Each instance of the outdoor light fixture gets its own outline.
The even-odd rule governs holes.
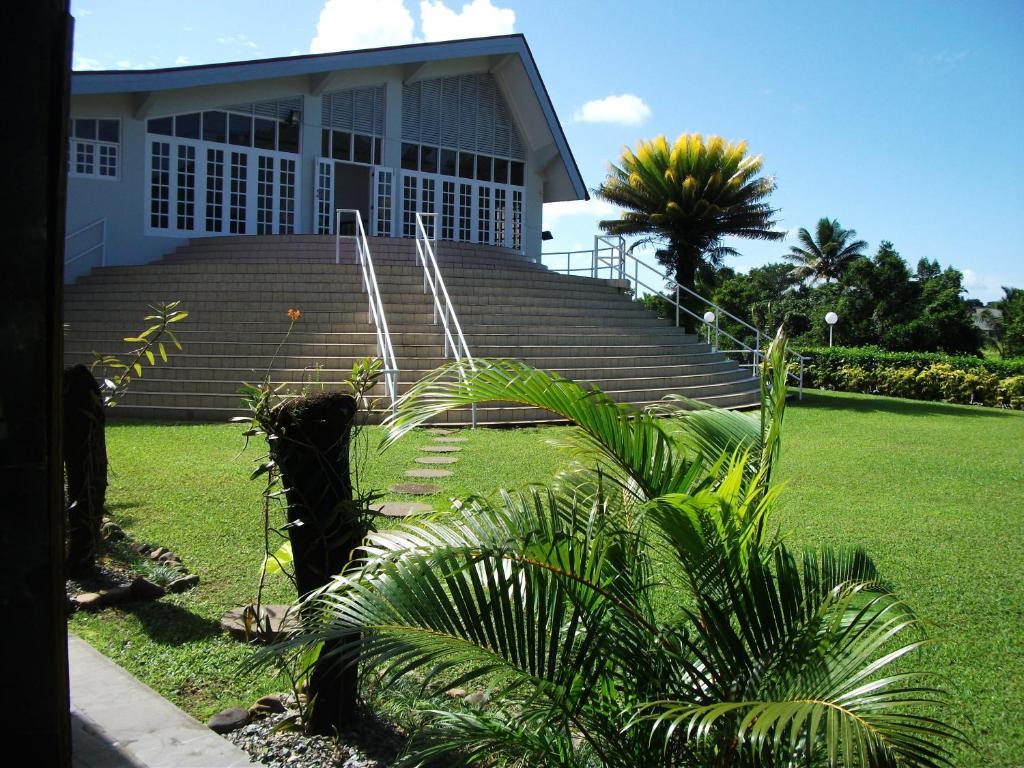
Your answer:
[[[295,126],[299,125],[299,114],[297,110],[292,110],[289,112],[286,123],[290,126]]]
[[[716,313],[710,310],[704,313],[703,318],[707,326],[706,330],[707,332],[707,343],[711,345],[711,327],[716,321],[717,318]]]
[[[833,328],[839,319],[837,314],[830,310],[825,316],[825,320],[829,327],[829,346],[832,347],[833,343]]]
[[[549,241],[553,239],[553,235],[550,231],[544,230],[541,235],[541,239],[544,241]]]

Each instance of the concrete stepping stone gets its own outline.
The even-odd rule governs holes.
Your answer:
[[[435,442],[445,444],[464,443],[468,442],[468,438],[462,437],[445,437],[444,436],[435,438]]]
[[[439,486],[425,483],[400,483],[390,486],[389,490],[393,493],[397,493],[415,495],[429,495],[437,493],[441,490]]]
[[[422,456],[416,458],[415,462],[420,464],[435,465],[448,465],[453,464],[459,461],[458,457],[442,456]]]
[[[428,429],[428,433],[434,435],[448,435],[455,434],[456,430],[441,428],[433,428],[429,430]]]
[[[408,470],[404,473],[406,477],[419,478],[441,478],[453,475],[453,472],[447,470],[437,469],[412,469]]]
[[[388,517],[404,517],[430,511],[432,507],[426,504],[411,502],[386,502],[373,508],[373,511]]]
[[[428,445],[420,447],[420,450],[435,453],[449,453],[460,452],[462,449],[458,447],[449,445]]]

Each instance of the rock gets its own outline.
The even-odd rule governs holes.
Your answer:
[[[149,558],[154,561],[158,561],[162,556],[169,551],[165,548],[161,547],[157,547],[148,553]]]
[[[477,691],[465,697],[465,703],[473,706],[486,704],[489,700],[489,695],[486,691]]]
[[[159,557],[158,562],[166,564],[180,564],[181,561],[178,555],[172,552],[168,551]]]
[[[194,588],[198,585],[200,580],[198,575],[193,574],[189,574],[176,579],[167,586],[168,591],[174,593],[180,593]]]
[[[263,714],[282,713],[287,710],[285,702],[285,694],[274,694],[263,696],[252,705],[249,710],[251,714]]]
[[[296,628],[298,624],[298,612],[287,613],[291,606],[286,605],[264,604],[262,608],[265,618],[269,618],[270,628],[269,637],[258,638],[270,641],[277,640],[282,633],[286,633]],[[220,621],[220,626],[235,638],[246,641],[256,639],[258,635],[257,628],[254,622],[250,622],[249,634],[246,630],[245,612],[256,607],[251,605],[232,609],[223,614]]]
[[[101,607],[102,601],[102,597],[101,593],[90,592],[77,595],[72,599],[78,609],[91,610]]]
[[[134,579],[129,588],[132,597],[138,599],[153,600],[158,599],[164,596],[165,592],[164,588],[142,577],[138,577]]]
[[[207,722],[207,726],[215,732],[221,734],[228,733],[247,724],[250,719],[250,714],[248,710],[240,708],[235,707],[225,709],[212,716]]]
[[[446,695],[451,698],[459,699],[460,698],[465,698],[467,695],[467,691],[462,688],[453,688],[446,691]]]
[[[130,585],[129,587],[113,587],[108,590],[102,590],[99,594],[99,604],[103,606],[110,605],[116,605],[123,602],[132,596]]]
[[[111,521],[108,521],[103,524],[101,528],[101,533],[106,539],[113,540],[121,540],[126,538],[126,534],[121,527]]]
[[[148,544],[144,543],[137,543],[131,546],[136,553],[144,555],[151,551],[152,547]]]

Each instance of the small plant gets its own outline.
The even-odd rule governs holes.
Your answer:
[[[100,385],[103,398],[103,404],[107,407],[115,406],[120,398],[125,394],[134,377],[143,377],[144,363],[155,368],[157,355],[166,364],[168,357],[163,338],[167,337],[179,351],[183,348],[170,326],[188,317],[188,312],[178,309],[180,300],[151,306],[152,313],[144,317],[151,325],[136,336],[124,337],[125,342],[139,344],[126,355],[102,355],[95,352],[91,369],[95,372],[99,367],[103,375]]]

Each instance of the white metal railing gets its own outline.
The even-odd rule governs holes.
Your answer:
[[[686,315],[696,320],[705,331],[707,340],[713,351],[748,358],[752,376],[759,376],[760,363],[772,336],[764,332],[698,293],[663,274],[657,269],[633,255],[632,250],[637,244],[627,248],[624,237],[596,235],[593,249],[542,254],[542,264],[545,259],[555,260],[555,264],[544,264],[552,271],[567,274],[586,274],[593,278],[617,279],[631,284],[634,296],[639,297],[641,288],[664,299],[674,310],[674,323],[678,328],[682,316]],[[799,397],[802,398],[804,365],[807,358],[792,350],[787,350],[787,354],[797,365],[797,371],[787,371],[789,377],[797,384]],[[724,317],[752,332],[754,344],[743,341],[722,328],[720,320]],[[683,300],[688,296],[707,309],[703,315],[693,311]],[[662,290],[649,284],[649,273],[654,275],[654,281],[666,283],[672,293],[667,297]],[[721,347],[723,337],[737,346],[728,348]],[[573,256],[585,264],[573,267]],[[564,270],[559,267],[562,256],[566,258]],[[645,274],[641,280],[641,269]]]
[[[424,213],[416,212],[416,244],[417,258],[423,268],[424,276],[424,293],[431,292],[433,297],[434,313],[434,324],[442,325],[443,357],[448,358],[450,352],[453,359],[467,366],[471,370],[475,370],[475,365],[456,313],[439,268],[436,256],[436,234],[438,229],[436,219],[432,223],[432,231],[435,237],[428,235],[423,217],[437,217],[437,212]],[[476,427],[477,417],[476,406],[474,403],[471,407],[471,426]],[[463,377],[465,377],[465,369],[460,365]]]
[[[89,223],[65,235],[65,267],[93,253],[99,252],[99,266],[105,266],[106,222],[105,217]],[[73,240],[91,232],[95,232],[98,241],[76,253],[67,254],[73,248]]]
[[[341,264],[341,242],[344,238],[353,240],[357,259],[361,268],[363,290],[367,295],[369,303],[369,322],[375,325],[378,357],[382,360],[386,391],[390,399],[393,413],[396,408],[398,392],[398,377],[400,372],[394,352],[373,263],[360,212],[356,209],[337,209],[335,216],[335,231],[336,263]],[[343,214],[352,214],[355,222],[353,235],[342,235],[341,219]]]

